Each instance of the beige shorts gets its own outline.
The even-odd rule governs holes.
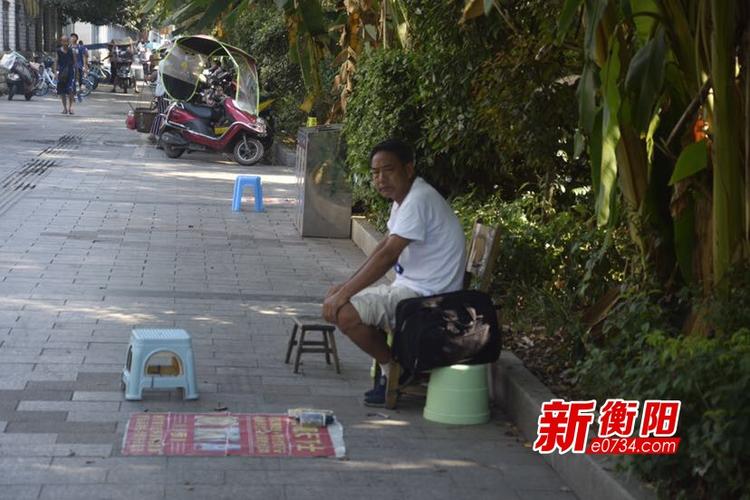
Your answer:
[[[420,294],[406,287],[395,287],[391,285],[376,285],[363,290],[351,297],[350,302],[358,313],[363,323],[368,325],[375,326],[383,330],[388,329],[392,329],[395,327],[396,307],[401,300],[420,296]]]

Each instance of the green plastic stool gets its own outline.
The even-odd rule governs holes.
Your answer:
[[[488,400],[487,365],[453,365],[449,367],[435,369],[431,371],[427,394],[426,404],[423,413],[424,418],[431,421],[448,424],[469,425],[485,423],[489,421],[490,415]]]

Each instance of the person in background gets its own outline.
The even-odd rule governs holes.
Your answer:
[[[74,114],[73,109],[73,104],[76,85],[75,72],[75,61],[74,54],[70,46],[70,39],[66,36],[62,36],[60,40],[60,46],[57,51],[57,57],[56,68],[58,84],[57,87],[58,94],[61,98],[63,106],[62,114]]]
[[[109,53],[102,61],[110,58],[110,82],[113,87],[111,92],[116,92],[115,85],[116,75],[117,71],[118,59],[115,42],[113,38],[107,47]]]
[[[70,43],[75,59],[75,76],[77,88],[76,94],[78,95],[78,101],[81,102],[80,90],[84,76],[88,70],[88,50],[75,32],[70,35]]]
[[[151,58],[152,54],[150,48],[149,50],[147,41],[143,41],[139,43],[139,47],[138,51],[141,59],[144,73],[144,80],[147,80],[152,71],[151,64]]]

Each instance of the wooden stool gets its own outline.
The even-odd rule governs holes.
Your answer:
[[[331,356],[332,354],[337,374],[341,374],[338,355],[334,335],[335,326],[324,322],[319,318],[314,318],[294,317],[294,324],[288,344],[285,363],[289,364],[294,346],[297,346],[294,365],[294,373],[298,373],[301,356],[303,352],[314,353],[324,353],[327,364],[331,365]],[[322,340],[305,340],[306,332],[319,331],[322,333]],[[299,339],[296,338],[299,331]]]

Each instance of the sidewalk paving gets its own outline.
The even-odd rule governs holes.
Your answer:
[[[575,499],[560,477],[521,441],[500,411],[489,425],[455,428],[425,421],[421,415],[423,401],[406,400],[396,412],[363,407],[362,394],[368,387],[369,359],[343,337],[338,342],[343,372],[338,376],[321,355],[305,354],[300,375],[282,362],[291,326],[290,313],[316,313],[326,288],[348,276],[365,257],[349,240],[301,239],[293,226],[296,182],[292,172],[283,167],[241,167],[216,155],[192,154],[173,161],[147,143],[144,135],[125,129],[126,100],[139,98],[98,92],[76,108],[76,116],[61,116],[59,100],[0,101],[0,142],[5,158],[0,167],[0,499],[156,498],[416,498]],[[333,409],[343,424],[348,456],[345,460],[256,458],[124,457],[119,453],[125,424],[131,414],[143,411],[208,412],[225,405],[232,412],[283,412],[298,405]],[[125,402],[119,380],[132,327],[181,327],[192,333],[200,393],[199,401],[181,401],[174,392],[147,392],[143,401]],[[242,173],[262,174],[267,212],[230,211],[234,175]]]

